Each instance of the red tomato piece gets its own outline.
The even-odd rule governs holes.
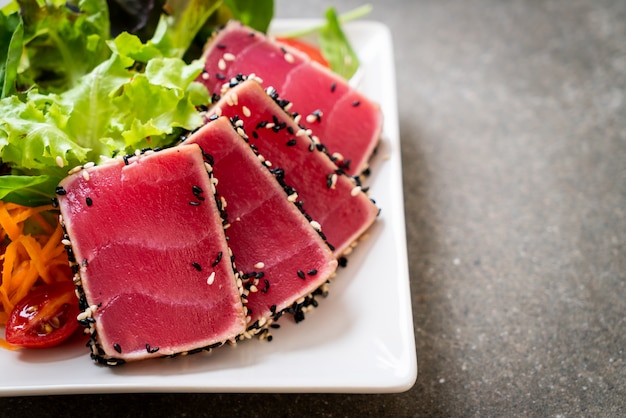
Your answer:
[[[329,64],[322,54],[319,48],[306,42],[293,38],[287,38],[277,37],[276,40],[281,43],[288,45],[308,55],[311,60],[315,61],[328,68],[329,68]]]
[[[79,326],[76,318],[79,313],[78,300],[74,291],[74,284],[70,282],[61,282],[50,285],[44,285],[34,289],[14,307],[7,321],[5,339],[11,344],[27,348],[43,348],[55,346],[69,338]]]

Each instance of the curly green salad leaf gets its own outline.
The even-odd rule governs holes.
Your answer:
[[[108,10],[105,0],[45,0],[17,0],[24,28],[23,39],[24,54],[21,58],[18,81],[23,90],[33,85],[37,85],[41,91],[60,92],[77,84],[79,79],[108,57],[110,52],[105,43],[110,37],[110,30]]]
[[[110,43],[111,57],[81,79],[75,87],[58,94],[42,94],[35,89],[29,90],[23,102],[16,95],[0,100],[0,152],[3,162],[12,167],[12,176],[0,176],[0,188],[12,201],[25,194],[23,183],[12,177],[23,175],[38,176],[44,175],[56,178],[57,182],[67,174],[68,168],[90,161],[98,162],[117,153],[130,153],[137,149],[169,145],[180,129],[189,130],[199,127],[203,122],[196,106],[205,105],[210,101],[208,92],[202,85],[194,81],[204,66],[198,61],[188,65],[178,58],[165,58],[155,46],[143,43],[133,35],[123,33]],[[51,195],[48,181],[27,184],[32,192]]]

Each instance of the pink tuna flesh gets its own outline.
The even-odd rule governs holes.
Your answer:
[[[272,315],[290,307],[301,298],[306,297],[326,282],[336,269],[337,263],[328,246],[297,207],[290,201],[282,186],[226,118],[219,118],[209,122],[186,140],[184,144],[199,144],[205,153],[211,155],[214,161],[214,173],[219,180],[218,189],[228,203],[226,209],[230,225],[226,230],[237,268],[243,275],[248,312],[250,319],[249,325],[253,328],[262,327]]]
[[[265,87],[273,86],[282,98],[292,103],[291,111],[303,115],[302,125],[312,129],[331,154],[336,154],[344,158],[346,163],[345,169],[348,174],[355,175],[360,174],[365,168],[379,140],[382,127],[382,115],[379,106],[348,85],[346,81],[293,48],[276,42],[262,34],[233,21],[228,24],[207,44],[204,56],[206,60],[205,69],[206,75],[198,80],[205,84],[211,93],[220,95],[223,85],[239,74],[247,75],[254,74],[262,79]],[[323,116],[308,122],[306,117],[314,112]]]
[[[64,179],[60,185],[66,193],[58,196],[62,217],[79,271],[86,304],[98,307],[93,314],[95,325],[92,335],[92,349],[97,351],[93,357],[106,363],[109,358],[131,360],[174,354],[217,344],[235,338],[245,330],[245,318],[220,215],[200,148],[196,146],[169,149],[123,161],[118,160],[83,170]]]
[[[353,179],[345,175],[316,144],[278,104],[279,98],[272,99],[255,80],[246,80],[226,91],[220,101],[210,111],[242,121],[249,135],[249,140],[267,160],[271,162],[273,167],[283,169],[285,182],[296,190],[305,212],[321,224],[322,231],[330,244],[334,247],[334,253],[337,257],[343,254],[376,219],[379,210],[366,194],[359,190]]]

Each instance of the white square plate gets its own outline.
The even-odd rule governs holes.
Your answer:
[[[362,62],[362,72],[359,76],[358,88],[381,105],[385,117],[381,144],[372,164],[372,174],[366,181],[370,187],[371,195],[382,209],[379,219],[348,259],[348,266],[340,270],[330,286],[330,296],[319,300],[319,308],[307,313],[305,322],[294,324],[288,317],[281,320],[281,328],[272,332],[273,342],[253,340],[204,353],[170,359],[159,359],[110,368],[95,365],[81,342],[46,350],[0,351],[0,396],[51,394],[144,392],[397,392],[409,389],[415,382],[417,370],[407,259],[400,150],[392,41],[389,30],[381,23],[362,21],[346,24],[346,32]],[[271,27],[276,34],[313,25],[313,20],[276,20]]]

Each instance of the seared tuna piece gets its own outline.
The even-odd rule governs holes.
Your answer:
[[[348,174],[357,175],[364,170],[379,140],[382,127],[382,115],[379,106],[348,85],[346,81],[293,48],[281,44],[262,34],[244,26],[240,22],[231,21],[207,43],[204,55],[206,59],[205,71],[199,79],[215,95],[221,95],[223,85],[239,74],[247,75],[254,74],[262,79],[264,87],[274,87],[282,98],[292,103],[291,111],[302,115],[301,124],[312,129]]]
[[[326,282],[336,269],[337,263],[330,249],[315,228],[316,222],[308,220],[283,189],[291,190],[278,181],[270,171],[270,164],[261,155],[257,155],[245,140],[247,136],[239,124],[232,125],[228,118],[217,118],[210,121],[186,140],[183,144],[196,144],[212,159],[215,176],[219,179],[219,190],[228,203],[226,210],[229,222],[227,232],[235,263],[243,283],[249,326],[252,333],[262,330],[286,311],[296,314],[296,320],[300,319],[302,305],[309,302],[314,303],[312,294]]]
[[[99,166],[87,166],[80,168],[63,180],[57,190],[62,220],[69,241],[67,246],[83,311],[78,317],[91,334],[92,357],[102,364],[115,365],[127,361],[207,349],[237,338],[246,328],[243,306],[223,227],[223,220],[215,194],[215,179],[211,178],[199,147],[194,145],[121,158]]]
[[[249,142],[271,163],[273,168],[283,174],[285,182],[294,188],[304,211],[321,225],[321,230],[334,249],[334,254],[338,257],[344,254],[357,239],[376,220],[379,210],[357,183],[333,163],[322,146],[306,129],[298,125],[281,106],[289,106],[288,102],[282,100],[270,89],[270,95],[254,80],[240,77],[240,83],[225,91],[220,101],[208,113],[227,116],[245,127],[249,136]]]

